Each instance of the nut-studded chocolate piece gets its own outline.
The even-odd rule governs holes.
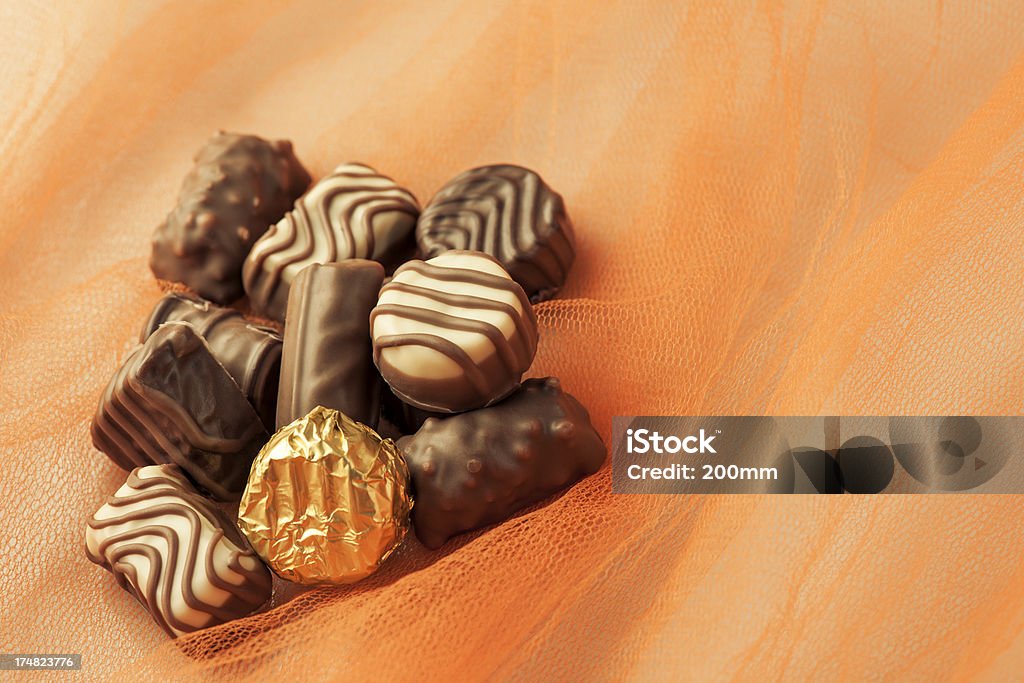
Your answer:
[[[276,409],[282,350],[282,337],[275,329],[249,322],[235,309],[222,307],[185,293],[168,293],[157,303],[142,330],[139,341],[144,342],[163,323],[176,321],[190,323],[207,343],[213,356],[228,372],[253,406],[268,429],[273,428]]]
[[[526,380],[518,391],[497,405],[442,419],[429,418],[415,435],[401,438],[397,444],[404,453],[412,476],[415,501],[413,521],[417,536],[426,547],[438,548],[455,535],[508,519],[515,512],[554,493],[597,471],[605,460],[606,448],[581,404],[562,390],[556,378]]]
[[[175,637],[246,616],[254,612],[271,598],[271,574],[242,537],[233,523],[215,506],[197,493],[175,465],[139,467],[130,473],[126,482],[88,521],[86,531],[86,552],[88,559],[111,572],[119,584],[139,601],[170,636]]]
[[[492,257],[479,252],[449,251],[427,262],[413,260],[401,266],[381,291],[379,300],[370,317],[375,363],[392,390],[405,402],[425,410],[446,413],[461,412],[494,403],[515,390],[536,353],[538,335],[535,316],[524,292]]]
[[[270,141],[254,136],[222,132],[212,137],[196,155],[194,165],[183,181],[175,207],[154,233],[150,266],[157,278],[183,282],[204,297],[219,303],[227,303],[239,298],[243,292],[241,274],[243,262],[256,240],[273,224],[282,217],[309,185],[311,178],[294,155],[291,143],[285,140]]]
[[[337,167],[333,173],[320,180],[295,204],[294,208],[256,243],[246,260],[243,271],[244,286],[254,310],[272,319],[284,322],[290,285],[301,270],[309,265],[336,262],[354,258],[370,259],[391,267],[410,257],[415,248],[413,234],[419,210],[416,198],[390,178],[363,164],[349,163]]]
[[[373,260],[351,259],[339,263],[310,265],[298,274],[290,290],[276,423],[280,428],[307,414],[318,406],[334,409],[363,424],[376,428],[380,410],[380,397],[383,383],[373,363],[368,317],[376,303],[384,275],[384,268]]]
[[[269,437],[259,417],[228,373],[215,359],[206,343],[190,324],[182,322],[162,324],[125,362],[106,388],[92,423],[91,432],[94,445],[124,469],[153,464],[172,463],[178,465],[201,487],[222,501],[235,499],[244,488],[253,458]]]
[[[552,190],[535,172],[518,166],[505,164],[474,168],[453,178],[432,198],[418,221],[416,234],[420,258],[429,259],[451,249],[483,251],[495,257],[535,303],[553,297],[562,287],[575,256],[574,230],[560,195]]]

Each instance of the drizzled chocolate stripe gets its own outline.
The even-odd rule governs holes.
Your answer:
[[[307,205],[300,201],[284,219],[270,229],[263,240],[257,244],[245,266],[244,279],[246,289],[252,302],[268,301],[272,298],[279,287],[288,285],[281,282],[289,267],[309,260],[314,251],[313,221],[310,217]],[[329,223],[325,213],[317,219],[323,224]],[[325,240],[329,245],[334,242]]]
[[[124,469],[130,469],[134,467],[168,462],[167,456],[153,445],[148,435],[152,427],[139,429],[138,422],[131,416],[140,412],[130,404],[130,400],[120,389],[137,367],[141,350],[140,346],[128,359],[109,384],[100,402],[91,430],[93,442],[96,448],[107,454],[117,464]]]
[[[527,359],[525,353],[517,353],[499,328],[489,322],[464,318],[438,311],[401,304],[381,304],[376,307],[375,315],[394,315],[426,324],[430,326],[478,334],[486,337],[496,349],[498,358],[502,361],[506,370],[514,373]],[[470,368],[476,365],[467,357],[466,365],[459,363],[465,372]],[[377,342],[380,349],[392,345],[384,342],[386,338],[382,338]],[[392,338],[393,344],[401,344],[402,334]]]
[[[420,209],[415,197],[392,180],[361,164],[345,164],[314,185],[310,191],[296,202],[294,209],[266,233],[254,246],[242,271],[245,288],[256,311],[282,321],[286,312],[288,289],[299,271],[314,263],[330,263],[356,258],[372,259],[391,267],[412,250],[412,235]]]
[[[536,321],[531,306],[521,287],[509,278],[494,258],[480,252],[450,251],[429,263],[415,261],[402,265],[381,292],[380,298],[370,317],[375,362],[395,394],[416,407],[438,412],[459,412],[492,403],[513,390],[532,361],[537,341]],[[442,358],[459,368],[455,377]]]
[[[494,256],[524,289],[532,302],[538,302],[554,296],[563,284],[574,259],[574,231],[560,195],[554,191],[533,171],[513,165],[492,165],[469,170],[448,182],[427,205],[417,225],[416,235],[420,257],[431,258],[449,250],[479,250]]]
[[[524,306],[524,311],[531,310],[528,300],[520,287],[512,280],[491,274],[466,268],[439,266],[432,263],[417,260],[406,263],[397,270],[395,275],[408,270],[419,274],[431,279],[447,282],[461,282],[499,290],[514,294]]]
[[[130,498],[132,506],[142,504],[144,512],[127,513],[115,518],[89,521],[89,529],[100,530],[133,522],[147,522],[163,516],[179,516],[188,521],[190,545],[184,557],[184,572],[177,572],[180,545],[178,533],[170,527],[147,523],[137,528],[112,535],[99,543],[95,556],[89,556],[93,561],[102,564],[102,558],[107,558],[112,568],[131,567],[133,581],[129,584],[119,578],[119,584],[138,597],[170,635],[196,630],[196,626],[177,619],[171,605],[172,596],[179,591],[189,609],[211,615],[210,623],[221,623],[236,618],[239,614],[226,603],[220,605],[204,602],[193,593],[196,563],[204,530],[202,519],[193,507],[197,501],[190,497],[188,505],[180,503],[146,504],[151,500],[167,497],[166,488]],[[205,578],[215,587],[231,594],[238,588],[220,576],[213,562],[214,550],[225,532],[215,529],[206,544]],[[156,569],[151,568],[146,592],[143,597],[135,566],[129,560],[134,555],[144,555]],[[141,537],[158,537],[166,544],[167,559],[150,543],[127,543]],[[244,576],[245,571],[234,555],[227,566],[236,573]],[[107,505],[113,507],[126,507],[126,502],[113,499]],[[208,505],[201,499],[197,500],[201,507]],[[253,610],[266,600],[252,604]],[[241,602],[246,603],[246,595],[240,595]],[[159,571],[164,563],[168,572]]]
[[[514,353],[516,358],[510,367],[518,367],[524,363],[529,363],[530,350],[525,341],[530,338],[530,329],[527,322],[533,315],[532,307],[526,302],[520,302],[529,315],[521,315],[513,306],[501,301],[487,299],[478,296],[450,293],[397,281],[393,283],[392,290],[397,291],[432,300],[442,304],[468,309],[487,310],[499,312],[509,317],[515,323],[516,331],[512,338],[517,342]],[[510,342],[502,336],[503,344],[507,346]]]
[[[88,522],[86,533],[86,553],[89,559],[113,573],[117,582],[143,604],[162,628],[173,637],[245,616],[256,610],[270,598],[272,577],[224,514],[194,490],[174,465],[142,467],[130,473],[126,482]],[[174,604],[179,598],[184,606]]]
[[[375,360],[379,361],[382,349],[399,347],[408,345],[425,347],[441,353],[456,363],[464,373],[466,381],[470,383],[480,399],[487,400],[491,387],[487,377],[463,349],[444,337],[423,333],[417,334],[394,335],[378,337],[375,342]]]
[[[409,200],[372,196],[373,192],[380,192],[381,188],[366,186],[351,187],[338,186],[316,196],[317,201],[311,207],[309,202],[298,201],[292,211],[273,229],[273,243],[269,234],[266,244],[253,252],[253,269],[259,268],[267,271],[263,282],[257,285],[261,296],[266,296],[280,285],[286,273],[300,270],[310,263],[318,242],[326,251],[323,257],[324,264],[354,258],[372,258],[379,255],[376,248],[376,231],[373,227],[376,215],[389,212],[407,213],[414,222],[418,210],[410,211]],[[341,223],[333,219],[331,210],[336,200],[357,195],[341,215]],[[362,225],[366,230],[362,235],[365,247],[359,248],[354,226],[361,225],[354,220],[354,214],[360,209],[365,210]],[[354,177],[347,174],[335,174],[329,178]],[[408,195],[414,204],[416,198]]]
[[[510,279],[499,277],[490,273],[464,268],[440,266],[421,261],[410,261],[399,268],[394,275],[406,272],[412,272],[429,279],[449,283],[463,283],[513,294],[519,302],[521,313],[507,303],[482,296],[461,294],[409,284],[396,277],[387,287],[390,291],[398,291],[428,298],[451,307],[503,312],[515,323],[516,331],[512,338],[518,342],[516,356],[509,364],[510,369],[531,362],[533,352],[527,342],[535,334],[536,322],[534,311],[522,288]],[[509,342],[500,331],[495,328],[501,339],[500,346],[508,348]],[[492,343],[499,347],[499,342],[491,338]],[[490,338],[492,333],[480,331]],[[443,327],[447,326],[439,321],[438,326]],[[423,322],[432,322],[421,318]]]
[[[343,200],[350,200],[343,207],[340,216],[343,220],[335,226],[337,239],[329,242],[330,262],[352,257],[359,254],[357,239],[361,235],[365,246],[361,249],[367,255],[373,255],[377,252],[376,245],[376,231],[372,228],[376,215],[383,212],[396,211],[408,214],[414,221],[418,214],[418,207],[410,210],[410,204],[415,204],[415,197],[403,190],[397,190],[402,196],[398,198],[381,196],[380,192],[391,192],[392,188],[367,185],[340,184],[340,179],[364,178],[348,173],[336,173],[331,178],[338,180],[339,184],[328,189],[319,197],[315,208],[322,223],[328,225],[332,223],[331,214],[335,204]],[[363,223],[367,226],[365,233],[356,234],[354,215],[361,209],[366,213]],[[344,243],[340,249],[338,242]]]

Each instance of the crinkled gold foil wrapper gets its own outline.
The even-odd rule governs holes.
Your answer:
[[[305,416],[278,430],[256,457],[239,507],[239,526],[257,552],[282,579],[302,584],[350,584],[371,575],[399,544],[407,533],[412,505],[409,469],[393,441],[382,439],[374,430],[332,409],[317,407]]]

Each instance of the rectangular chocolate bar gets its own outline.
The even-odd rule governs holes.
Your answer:
[[[375,305],[384,276],[384,268],[377,262],[359,259],[351,259],[340,263],[308,266],[300,272],[291,286],[288,304],[277,411],[277,428],[282,427],[307,414],[317,406],[338,410],[352,419],[375,428],[379,415],[382,381],[373,363],[369,323],[370,312]]]

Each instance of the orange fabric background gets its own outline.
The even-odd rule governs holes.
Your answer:
[[[88,426],[98,397],[160,293],[146,266],[150,232],[170,207],[195,150],[216,127],[293,139],[299,156],[317,176],[343,160],[365,160],[408,186],[425,202],[447,177],[479,163],[510,161],[534,167],[564,195],[579,232],[579,258],[562,299],[539,307],[543,341],[532,374],[555,373],[588,407],[605,438],[614,414],[829,414],[1021,413],[1024,374],[1024,7],[1020,3],[832,2],[641,3],[626,1],[167,2],[45,3],[30,0],[0,10],[0,652],[83,652],[89,677],[229,680],[239,673],[270,682],[313,670],[338,680],[649,679],[895,676],[919,680],[1018,677],[1024,668],[1024,508],[1017,497],[613,497],[607,468],[549,505],[433,554],[411,542],[373,579],[349,589],[315,589],[268,613],[170,643],[138,605],[82,554],[84,521],[124,477],[89,442]]]

